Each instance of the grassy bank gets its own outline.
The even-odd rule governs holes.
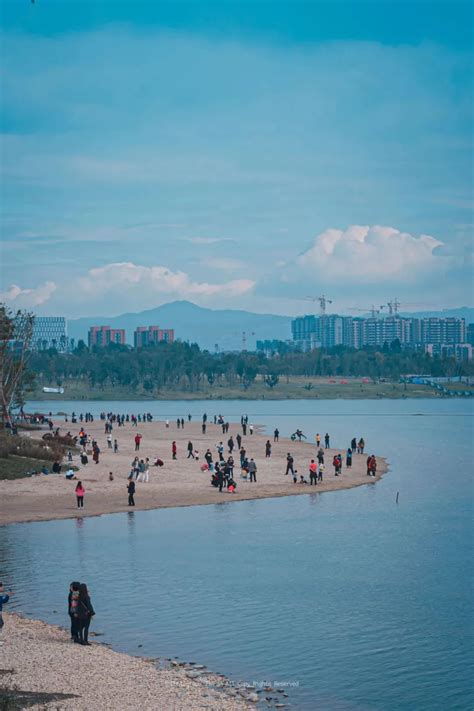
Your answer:
[[[29,399],[36,400],[85,400],[191,400],[202,399],[217,400],[238,399],[247,400],[264,399],[269,400],[296,399],[387,399],[441,397],[439,393],[427,385],[403,384],[396,382],[365,382],[361,379],[323,378],[294,377],[282,377],[275,387],[269,388],[260,378],[246,389],[239,385],[225,386],[204,384],[200,387],[192,390],[171,388],[156,390],[151,393],[144,391],[141,387],[137,388],[119,386],[91,387],[80,381],[67,381],[63,383],[64,395],[52,395],[39,389],[29,394]]]

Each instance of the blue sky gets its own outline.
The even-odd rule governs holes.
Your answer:
[[[322,2],[168,3],[6,0],[2,9],[2,244],[1,297],[12,305],[70,316],[117,313],[148,308],[181,297],[209,306],[292,313],[308,311],[307,295],[328,294],[338,312],[398,297],[402,302],[427,307],[472,305],[472,5],[460,2]]]

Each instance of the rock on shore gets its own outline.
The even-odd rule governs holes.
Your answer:
[[[103,645],[94,643],[89,648],[71,644],[68,633],[61,629],[35,620],[25,619],[14,614],[5,614],[5,625],[2,636],[4,643],[0,648],[0,687],[18,692],[35,692],[39,694],[57,694],[56,700],[40,701],[28,707],[34,709],[55,709],[81,711],[90,711],[94,709],[102,711],[158,711],[198,711],[243,711],[256,708],[242,699],[231,698],[225,693],[192,679],[180,668],[157,670],[155,662],[118,653]],[[71,698],[60,698],[61,694],[75,695]]]

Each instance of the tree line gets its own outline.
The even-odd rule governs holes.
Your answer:
[[[288,379],[292,376],[367,377],[376,380],[382,378],[397,382],[404,374],[423,374],[433,376],[462,376],[474,374],[473,362],[458,362],[453,358],[441,358],[421,352],[402,350],[398,341],[380,348],[366,348],[358,350],[340,346],[330,349],[317,349],[307,352],[289,351],[269,355],[262,352],[246,352],[212,353],[200,349],[198,345],[178,341],[173,343],[160,343],[137,349],[113,344],[107,347],[90,349],[81,340],[72,353],[59,353],[53,349],[31,353],[28,367],[45,384],[63,385],[69,380],[79,381],[91,387],[121,386],[144,390],[149,393],[163,389],[173,389],[191,391],[220,386],[238,386],[247,390],[253,386],[258,377],[270,389],[277,387],[282,378]]]

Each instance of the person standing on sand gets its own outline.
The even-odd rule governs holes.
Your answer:
[[[114,453],[118,453],[118,443],[117,439],[114,439],[113,449]]]
[[[318,478],[317,476],[318,482],[323,482],[323,476],[325,469],[324,463],[319,463],[318,468]]]
[[[135,506],[134,496],[135,492],[135,482],[132,480],[130,480],[127,486],[128,496],[128,506]]]
[[[81,481],[78,481],[78,482],[75,488],[75,492],[77,501],[77,507],[79,508],[83,508],[84,504],[84,498],[85,490],[83,486]]]
[[[242,427],[243,435],[246,436],[247,432],[247,425],[245,421],[242,423]]]
[[[93,460],[97,465],[99,462],[100,449],[98,446],[96,442],[93,447]]]
[[[140,450],[140,446],[142,437],[143,436],[139,433],[138,432],[134,439],[135,445],[135,451],[139,451]]]
[[[177,428],[180,429],[181,423],[181,421],[179,417],[176,422],[177,424]]]
[[[352,448],[348,448],[347,452],[346,453],[346,468],[350,469],[352,466]]]
[[[79,596],[79,591],[80,583],[77,581],[73,581],[70,586],[68,597],[68,614],[70,618],[70,625],[71,641],[78,643],[78,619],[76,615]]]
[[[271,458],[271,451],[272,447],[271,446],[270,440],[267,440],[265,446],[265,457],[267,458]]]
[[[188,422],[191,422],[192,416],[191,414],[188,414]]]
[[[287,452],[287,456],[286,460],[287,464],[285,475],[288,475],[291,471],[291,473],[294,477],[294,460],[291,454]]]
[[[358,445],[358,451],[360,454],[364,454],[365,442],[363,438],[360,438]]]
[[[351,439],[351,449],[353,453],[356,451],[357,447],[357,441],[355,437]]]
[[[318,466],[313,459],[312,459],[309,466],[310,484],[311,485],[315,484],[316,486],[317,484],[317,480]]]
[[[319,449],[321,441],[321,437],[319,433],[317,433],[315,437],[316,443],[317,448]]]
[[[202,434],[204,435],[206,434],[206,430],[207,426],[205,422],[203,422],[202,425]]]
[[[95,613],[90,598],[86,584],[82,583],[79,586],[79,595],[76,615],[77,613],[77,634],[79,643],[85,646],[90,646],[88,640],[88,633],[91,620]]]
[[[4,587],[2,582],[0,582],[0,635],[3,629],[4,623],[2,612],[3,608],[3,605],[9,602],[9,600],[13,593],[10,591],[8,594],[4,593]],[[0,639],[0,645],[3,645],[3,640]]]
[[[330,446],[330,437],[328,433],[326,433],[325,436],[325,447],[327,450]]]
[[[273,437],[274,442],[278,442],[279,440],[279,431],[277,427],[274,431],[274,439]]]
[[[248,464],[248,470],[250,477],[250,482],[252,482],[252,480],[255,484],[257,480],[256,481],[257,466],[253,458],[251,458],[249,463]]]
[[[229,454],[232,455],[233,450],[235,445],[234,442],[232,435],[231,435],[227,443],[228,447]]]
[[[187,459],[188,458],[195,458],[194,455],[194,450],[193,443],[190,441],[188,441],[187,449],[188,453]]]
[[[172,459],[175,460],[177,459],[177,446],[176,441],[173,441],[172,444]]]
[[[107,444],[109,449],[112,449],[112,435],[109,433],[107,436],[106,441],[107,439]]]

